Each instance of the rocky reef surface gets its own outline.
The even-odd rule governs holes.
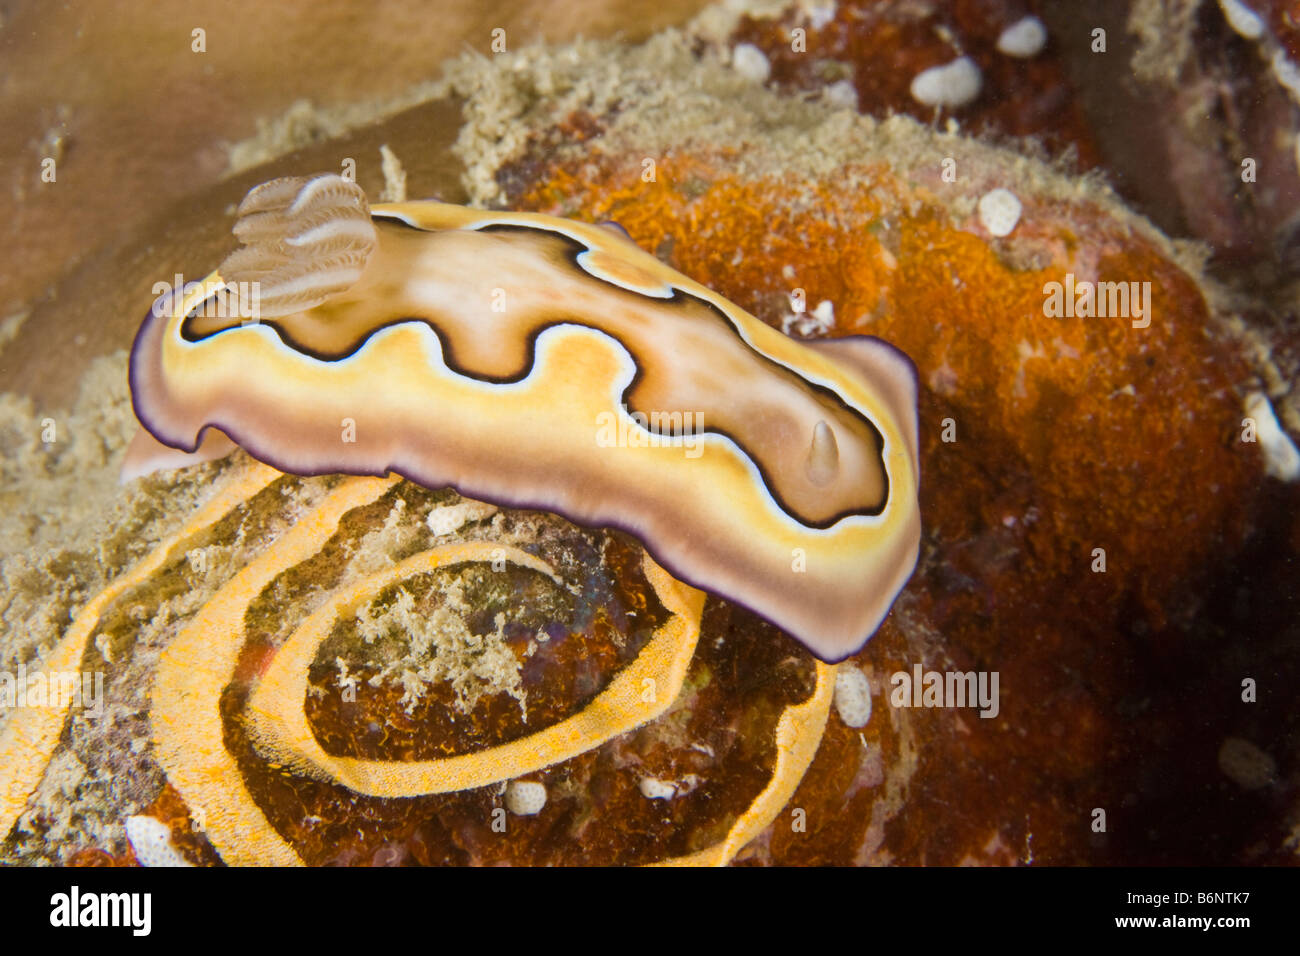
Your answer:
[[[231,206],[253,182],[352,163],[372,199],[427,196],[620,224],[641,247],[793,337],[878,336],[906,351],[919,369],[923,540],[919,567],[882,628],[836,675],[833,707],[817,661],[769,623],[712,596],[704,603],[693,653],[672,702],[634,730],[501,784],[410,798],[366,794],[269,755],[248,702],[292,632],[341,589],[430,549],[471,539],[531,553],[555,570],[487,574],[480,563],[412,575],[337,623],[311,660],[302,712],[331,757],[413,763],[489,750],[582,712],[681,612],[651,578],[631,537],[399,482],[351,508],[304,554],[285,542],[344,489],[342,479],[277,477],[247,494],[96,610],[80,669],[104,675],[104,714],[73,712],[2,850],[8,862],[132,863],[127,821],[146,815],[167,824],[178,860],[259,862],[260,844],[234,842],[183,796],[205,772],[212,740],[193,739],[194,762],[163,741],[156,687],[169,651],[262,556],[286,556],[235,620],[230,678],[199,689],[220,719],[216,747],[277,839],[306,864],[653,863],[705,854],[743,864],[1294,864],[1300,851],[1296,716],[1300,459],[1287,433],[1299,435],[1297,29],[1280,2],[1137,0],[1068,13],[1010,0],[721,4],[641,40],[578,40],[464,54],[390,110],[322,115],[320,141],[303,142],[283,120],[230,150],[241,168],[70,272],[56,298],[24,305],[0,354],[16,385],[0,399],[0,668],[39,668],[91,602],[254,466],[243,456],[118,487],[115,472],[133,428],[123,353],[154,282],[207,271],[230,247]],[[789,778],[789,716],[816,699],[824,703],[807,769]],[[98,316],[103,356],[83,344],[71,384],[56,374],[72,330]],[[951,700],[956,675],[972,674],[975,699]],[[793,791],[754,815],[782,778]]]

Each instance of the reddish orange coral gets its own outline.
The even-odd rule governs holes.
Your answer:
[[[1197,283],[1154,237],[1095,204],[1021,193],[1024,211],[1012,237],[994,241],[974,217],[954,212],[936,169],[897,174],[882,166],[849,168],[825,183],[737,177],[725,152],[665,158],[655,184],[640,183],[632,160],[607,159],[600,177],[559,166],[515,200],[528,209],[582,208],[594,219],[613,218],[678,268],[777,325],[788,312],[791,290],[834,303],[834,335],[868,333],[893,341],[917,362],[922,386],[922,507],[926,530],[922,564],[885,626],[855,661],[873,673],[879,715],[860,735],[833,718],[818,756],[791,804],[809,814],[805,832],[779,825],[749,857],[787,863],[1097,861],[1125,859],[1089,827],[1089,812],[1100,806],[1119,816],[1134,774],[1117,770],[1133,755],[1127,717],[1139,688],[1134,658],[1168,659],[1186,639],[1186,623],[1202,606],[1201,589],[1246,534],[1261,472],[1254,446],[1241,444],[1239,384],[1251,376],[1243,355],[1216,327]],[[888,709],[889,675],[920,662],[928,669],[1000,671],[1001,713],[987,721],[972,711]],[[1069,273],[1081,280],[1150,283],[1151,319],[1048,317],[1044,287]]]
[[[941,4],[918,4],[896,0],[842,0],[834,5],[832,17],[823,23],[810,18],[794,3],[775,19],[742,18],[733,40],[756,45],[770,58],[774,84],[788,90],[820,90],[835,82],[849,81],[857,94],[859,111],[876,116],[905,112],[927,122],[936,114],[934,108],[915,101],[909,89],[915,75],[965,54],[976,62],[982,75],[981,93],[972,103],[951,111],[972,131],[1013,136],[1037,136],[1054,152],[1073,146],[1083,165],[1097,164],[1097,150],[1081,109],[1052,46],[1029,58],[1010,57],[996,49],[1001,32],[1037,10],[1037,4],[1011,0],[962,0]],[[792,30],[805,31],[797,47]]]

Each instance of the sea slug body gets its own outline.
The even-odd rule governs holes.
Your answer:
[[[268,465],[293,474],[401,475],[427,487],[452,486],[466,496],[500,506],[544,509],[588,526],[615,526],[630,532],[676,577],[758,612],[828,662],[854,654],[875,631],[915,566],[920,536],[915,368],[888,344],[865,335],[800,344],[664,264],[613,229],[536,214],[483,211],[429,201],[369,206],[360,188],[336,175],[268,182],[250,192],[234,229],[245,244],[205,281],[159,300],[137,334],[129,369],[134,410],[147,432],[124,468],[143,471],[137,459],[169,449],[188,454],[219,432]]]

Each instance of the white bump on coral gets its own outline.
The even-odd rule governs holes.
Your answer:
[[[863,727],[869,722],[872,710],[871,688],[866,675],[858,668],[850,664],[839,666],[836,675],[834,693],[834,706],[842,722],[848,727],[857,728]]]
[[[792,312],[782,319],[782,331],[787,335],[798,338],[814,338],[823,336],[833,329],[835,324],[834,305],[828,300],[823,300],[810,312]]]
[[[1278,422],[1271,403],[1263,393],[1253,391],[1245,400],[1245,414],[1255,420],[1256,437],[1265,455],[1267,474],[1284,481],[1294,481],[1300,477],[1300,451]]]
[[[809,24],[813,30],[820,30],[834,20],[837,10],[837,4],[833,2],[806,2],[801,5],[803,12],[808,18]]]
[[[153,817],[146,815],[133,815],[125,820],[126,833],[137,860],[143,867],[190,867],[194,865],[184,858],[171,842],[171,831],[167,825]]]
[[[547,792],[545,786],[539,782],[514,780],[510,782],[506,789],[505,802],[507,807],[511,813],[521,816],[528,816],[537,814],[545,805],[547,798]]]
[[[646,776],[639,781],[639,789],[643,796],[652,800],[656,799],[669,800],[676,796],[677,789],[673,783]]]
[[[763,83],[769,78],[771,71],[771,66],[767,57],[758,47],[748,43],[737,44],[733,50],[732,57],[732,65],[741,75],[757,83]]]
[[[996,237],[1003,237],[1009,235],[1018,223],[1023,208],[1016,195],[1004,188],[997,188],[982,196],[978,204],[978,212],[981,223],[990,234]]]
[[[1237,737],[1226,737],[1222,743],[1218,755],[1218,764],[1221,771],[1242,788],[1248,790],[1258,790],[1277,781],[1277,766],[1275,760],[1267,753],[1250,741]]]
[[[997,49],[1005,55],[1020,58],[1031,58],[1040,53],[1047,41],[1047,31],[1041,20],[1035,16],[1030,15],[1022,18],[1002,31],[997,42]]]
[[[406,173],[400,160],[387,144],[383,144],[380,148],[382,160],[382,170],[385,183],[380,197],[382,202],[405,202],[407,198]]]
[[[910,90],[914,99],[926,106],[959,107],[972,101],[978,96],[982,83],[982,75],[976,63],[969,56],[963,56],[951,62],[924,70],[913,79]]]
[[[827,101],[834,106],[857,110],[859,105],[858,94],[853,84],[847,80],[840,80],[826,87],[824,93]]]
[[[1271,68],[1275,78],[1288,92],[1292,99],[1300,104],[1300,68],[1285,56],[1285,52],[1279,48],[1274,54],[1271,60]]]
[[[430,531],[437,536],[452,534],[468,523],[484,519],[496,513],[498,508],[494,505],[471,499],[464,499],[455,504],[437,506],[430,511],[426,522]]]
[[[1239,0],[1219,0],[1219,5],[1227,22],[1234,31],[1245,38],[1254,40],[1260,38],[1264,32],[1264,24],[1258,15]]]

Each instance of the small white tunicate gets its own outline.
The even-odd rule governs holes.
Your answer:
[[[996,46],[1000,53],[1017,58],[1031,58],[1037,55],[1045,46],[1047,39],[1047,31],[1041,20],[1035,16],[1030,15],[1022,18],[1006,28],[1000,33]]]
[[[545,786],[541,782],[515,780],[510,782],[506,789],[505,798],[506,807],[511,813],[521,816],[535,815],[546,805],[547,793]]]
[[[144,867],[191,867],[194,865],[183,857],[173,844],[171,832],[168,826],[156,818],[146,815],[136,815],[126,818],[125,823],[126,834],[138,862]]]
[[[835,106],[857,110],[859,105],[858,93],[853,84],[847,80],[840,80],[826,87],[824,94],[828,102]]]
[[[996,188],[982,196],[978,204],[979,221],[989,233],[997,238],[1009,235],[1017,225],[1023,208],[1016,195],[1004,188]]]
[[[639,782],[639,788],[642,795],[648,799],[659,799],[668,800],[673,798],[677,792],[675,784],[650,777],[644,777]]]
[[[863,727],[869,722],[872,710],[871,688],[867,676],[857,667],[850,664],[840,665],[836,673],[834,692],[834,705],[841,720],[847,727],[858,728]]]
[[[963,56],[951,62],[924,70],[914,78],[911,84],[911,95],[920,103],[932,106],[959,107],[972,101],[978,96],[982,83],[982,76],[978,66],[969,56]]]
[[[1231,28],[1240,35],[1248,39],[1259,39],[1264,33],[1264,23],[1257,14],[1239,0],[1219,0],[1219,5],[1226,20]]]
[[[1245,414],[1254,420],[1256,438],[1264,453],[1266,470],[1269,475],[1283,481],[1291,482],[1300,478],[1300,451],[1280,424],[1267,397],[1262,392],[1253,392],[1245,399]]]
[[[763,83],[769,78],[771,71],[771,66],[767,57],[758,47],[748,43],[737,44],[732,53],[732,65],[741,75],[757,83]]]

